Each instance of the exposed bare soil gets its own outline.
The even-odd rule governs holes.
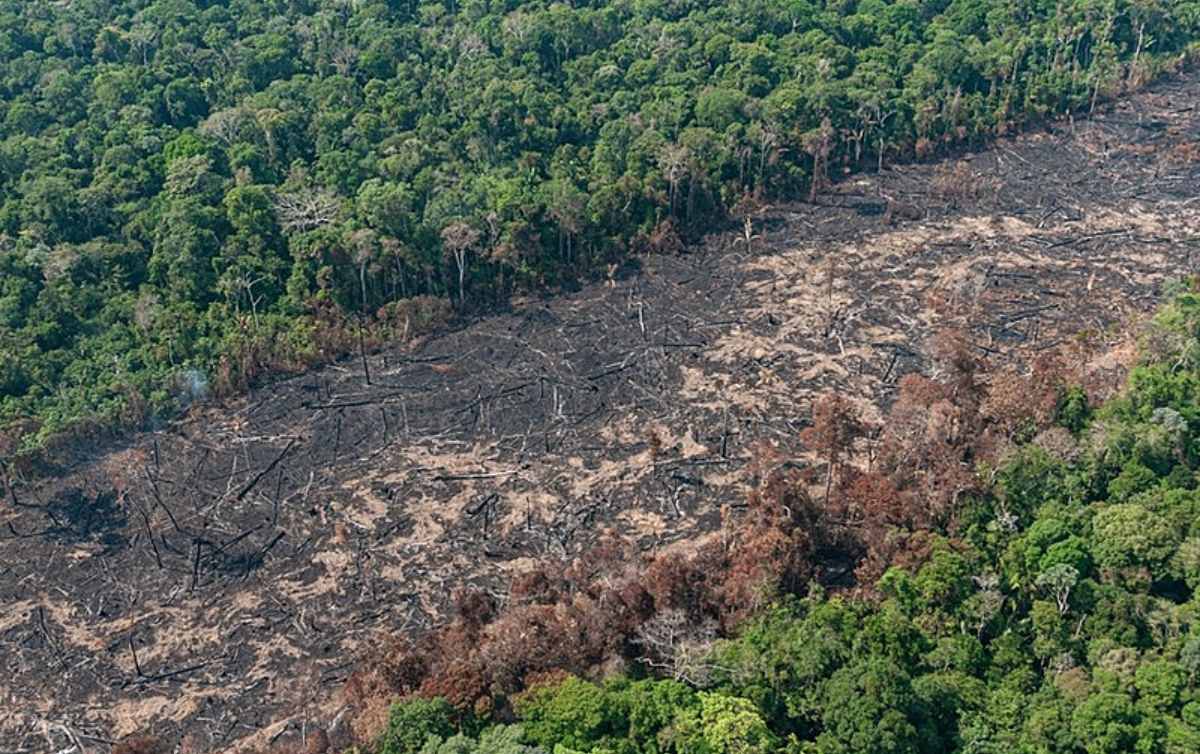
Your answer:
[[[748,449],[762,439],[792,447],[815,395],[836,389],[878,416],[903,374],[930,368],[922,349],[936,327],[959,326],[992,364],[1019,363],[1072,337],[1112,338],[1112,327],[1153,309],[1165,280],[1196,272],[1200,243],[1200,77],[1193,75],[1158,85],[1093,120],[1008,140],[959,162],[898,168],[838,185],[819,204],[776,206],[755,217],[751,237],[719,233],[681,257],[647,258],[638,271],[569,296],[519,304],[510,312],[370,358],[371,384],[356,360],[270,386],[233,403],[193,410],[186,418],[110,451],[98,449],[51,481],[19,489],[21,506],[0,509],[0,751],[107,750],[107,742],[148,726],[204,751],[291,734],[339,714],[338,687],[357,657],[383,635],[419,631],[441,619],[451,589],[468,583],[498,589],[506,575],[541,557],[570,556],[605,531],[620,531],[648,550],[688,541],[715,527],[720,504],[740,498]],[[882,194],[921,210],[919,221],[886,216]],[[1114,339],[1111,356],[1092,367],[1112,371],[1133,351]]]

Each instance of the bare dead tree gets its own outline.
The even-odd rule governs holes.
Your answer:
[[[276,194],[274,204],[276,213],[281,226],[286,232],[301,232],[315,229],[330,224],[337,219],[340,209],[340,202],[331,192],[321,189],[303,189],[298,191]]]
[[[743,228],[741,234],[734,240],[734,244],[740,243],[744,243],[748,252],[751,251],[753,241],[762,239],[762,235],[754,233],[752,218],[747,214],[743,219]]]
[[[352,247],[352,255],[359,272],[361,313],[365,315],[367,311],[367,287],[366,280],[368,266],[378,257],[379,243],[378,234],[369,229],[363,229],[353,233],[350,239]]]
[[[465,280],[466,258],[468,253],[480,240],[481,234],[477,229],[465,222],[459,221],[450,224],[443,229],[441,235],[446,252],[454,259],[458,273],[459,301],[461,306],[465,304]]]
[[[643,647],[646,655],[640,660],[648,666],[666,674],[675,680],[703,688],[710,682],[712,673],[719,668],[708,660],[713,643],[717,637],[717,625],[711,618],[696,625],[682,610],[673,609],[660,612],[639,627],[634,642]]]

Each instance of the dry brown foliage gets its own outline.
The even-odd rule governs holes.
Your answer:
[[[425,334],[438,327],[445,325],[453,316],[453,306],[445,299],[429,296],[418,296],[393,302],[379,309],[376,316],[381,325],[395,332],[402,338],[414,337]]]
[[[648,235],[639,235],[633,242],[636,249],[642,253],[653,254],[679,254],[684,250],[685,245],[672,219],[668,218],[659,222]]]
[[[936,171],[931,183],[931,195],[936,198],[955,208],[966,202],[978,200],[993,185],[984,177],[972,170],[968,162],[960,161],[940,166]]]
[[[1191,164],[1200,162],[1200,141],[1192,141],[1178,144],[1172,147],[1167,151],[1166,156],[1167,161],[1176,164]]]
[[[126,739],[116,744],[112,750],[112,754],[167,754],[170,750],[166,743],[157,737],[146,735],[137,735]]]

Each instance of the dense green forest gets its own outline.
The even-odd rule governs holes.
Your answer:
[[[116,422],[134,425],[215,391],[234,391],[264,372],[302,368],[344,354],[360,341],[411,336],[460,311],[501,304],[516,292],[562,288],[644,252],[666,251],[725,218],[748,197],[816,195],[836,175],[983,139],[1118,94],[1188,54],[1200,34],[1200,3],[1185,0],[733,0],[623,0],[570,3],[464,0],[82,0],[66,3],[1,0],[0,16],[0,354],[0,454],[33,447],[69,428]]]
[[[825,499],[805,498],[803,480],[785,475],[766,481],[751,499],[751,511],[778,511],[733,531],[732,558],[721,563],[700,555],[658,561],[625,582],[609,573],[604,589],[576,584],[562,570],[514,584],[508,614],[490,615],[478,598],[461,600],[459,619],[444,631],[441,650],[384,661],[391,689],[417,693],[392,707],[386,729],[369,750],[378,754],[695,754],[1130,754],[1193,754],[1200,749],[1200,438],[1200,295],[1188,292],[1163,309],[1144,340],[1143,357],[1119,395],[1097,407],[1056,368],[1042,368],[1026,381],[993,380],[983,388],[966,362],[944,382],[910,377],[891,416],[879,461],[869,472],[847,457]],[[804,553],[828,556],[831,548],[855,553],[861,578],[881,573],[860,598],[798,583]],[[824,412],[806,438],[814,448],[852,456],[854,420],[841,410]],[[592,673],[595,682],[551,668],[583,669],[591,660],[576,645],[605,645],[636,660],[622,672]],[[963,438],[925,440],[909,429],[926,426],[931,415],[963,423]],[[935,491],[956,479],[965,486],[939,510]],[[942,460],[913,464],[913,455],[950,444]],[[976,458],[964,481],[956,469]],[[853,530],[854,546],[838,533]]]

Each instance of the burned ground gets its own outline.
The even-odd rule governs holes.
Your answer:
[[[369,357],[369,382],[357,359],[263,388],[227,405],[202,408],[160,430],[77,462],[54,480],[21,486],[0,514],[0,664],[0,749],[105,751],[107,742],[148,726],[203,751],[290,734],[338,715],[338,687],[357,657],[384,636],[418,632],[442,619],[451,589],[468,583],[499,590],[506,576],[540,558],[570,556],[610,530],[632,538],[647,550],[684,545],[716,527],[719,507],[743,495],[742,468],[754,443],[767,440],[792,450],[815,396],[832,389],[857,400],[868,416],[878,416],[902,374],[931,369],[923,349],[934,330],[952,325],[993,365],[1018,364],[1074,338],[1091,340],[1092,371],[1117,373],[1132,352],[1115,327],[1152,310],[1166,281],[1195,272],[1200,239],[1200,76],[1160,84],[1091,121],[1058,125],[940,165],[902,167],[840,185],[815,205],[774,206],[752,217],[748,232],[715,235],[682,256],[645,258],[637,271],[571,295],[519,303],[508,313]]]

